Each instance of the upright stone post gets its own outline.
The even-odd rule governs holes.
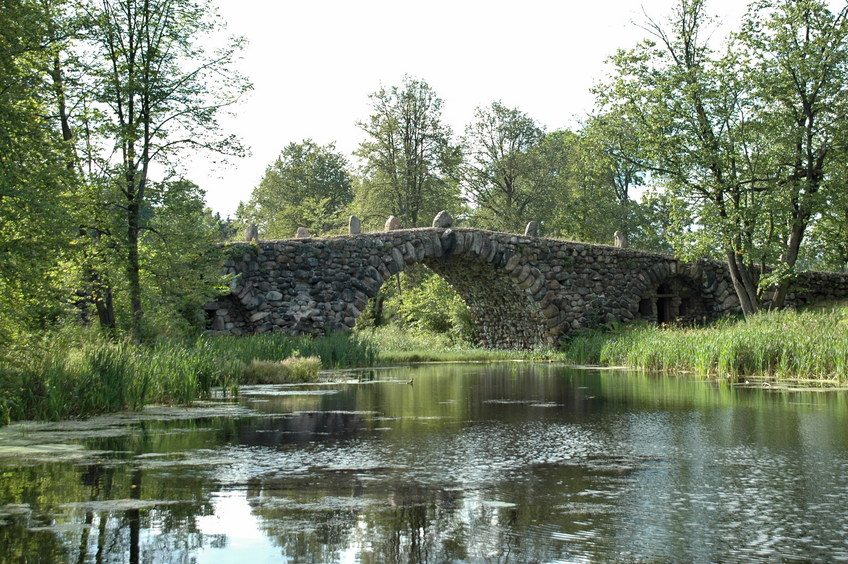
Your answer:
[[[386,221],[384,231],[388,231],[400,229],[401,225],[399,220],[394,215],[390,215]]]
[[[615,246],[619,248],[627,248],[627,242],[626,238],[622,232],[617,230],[614,234],[614,238]]]
[[[254,241],[258,242],[258,227],[254,224],[250,224],[246,229],[245,236],[245,240],[248,242]]]
[[[349,235],[353,235],[361,233],[361,223],[360,219],[355,216],[351,215],[349,219]]]
[[[524,235],[526,236],[530,236],[534,237],[538,236],[538,221],[531,221],[527,224]]]
[[[310,234],[307,228],[303,227],[298,227],[297,229],[296,238],[309,238]]]

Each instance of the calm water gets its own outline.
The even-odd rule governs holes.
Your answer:
[[[0,562],[361,562],[848,561],[848,397],[845,392],[780,392],[667,377],[512,363],[491,365],[437,365],[366,372],[349,382],[329,385],[247,388],[237,404],[220,404],[204,409],[150,409],[140,416],[119,416],[61,425],[16,425],[0,430]]]

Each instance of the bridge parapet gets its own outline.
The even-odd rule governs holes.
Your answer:
[[[213,331],[242,334],[284,331],[296,334],[323,334],[348,330],[389,277],[418,262],[425,265],[444,278],[462,297],[472,313],[482,345],[501,348],[521,348],[556,344],[563,336],[596,324],[644,319],[662,322],[712,317],[738,311],[739,306],[724,264],[712,261],[682,262],[669,255],[622,248],[462,228],[400,229],[340,237],[291,239],[230,244],[225,269],[236,277],[230,287],[231,293],[208,305]],[[820,296],[841,297],[848,295],[848,276],[817,273],[799,284],[808,290],[790,295],[797,302]]]

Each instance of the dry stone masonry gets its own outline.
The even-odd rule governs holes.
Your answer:
[[[326,238],[307,238],[230,244],[225,269],[233,277],[229,294],[206,306],[213,332],[244,334],[284,331],[296,334],[324,334],[351,329],[369,301],[390,277],[419,262],[443,277],[461,296],[473,314],[481,345],[500,348],[524,348],[553,344],[577,330],[605,323],[645,319],[660,323],[708,318],[740,311],[725,264],[713,261],[681,262],[668,255],[615,247],[461,228],[398,229],[387,224],[388,231]],[[791,304],[848,296],[848,276],[841,273],[805,273],[788,299]]]

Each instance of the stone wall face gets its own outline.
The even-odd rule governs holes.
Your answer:
[[[307,238],[230,244],[225,269],[235,277],[230,286],[231,293],[207,305],[213,331],[234,334],[261,333],[278,330],[298,334],[324,334],[348,330],[388,278],[415,263],[423,263],[445,279],[463,297],[476,322],[481,345],[500,348],[523,348],[553,344],[576,330],[604,323],[645,319],[661,322],[701,319],[739,311],[739,306],[724,263],[709,261],[683,263],[670,256],[622,248],[467,229],[433,228],[397,230],[328,238]],[[848,296],[848,276],[829,273],[809,273],[798,283],[798,291],[789,296],[792,305],[817,299]]]

